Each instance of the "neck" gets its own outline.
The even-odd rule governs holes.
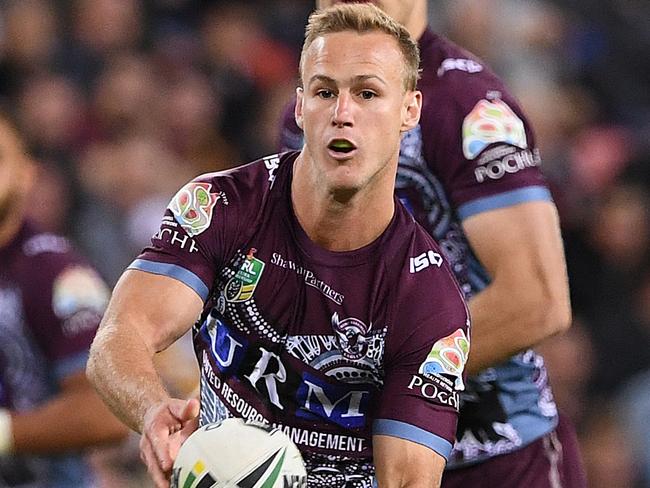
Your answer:
[[[385,183],[358,191],[334,190],[324,189],[309,170],[309,166],[304,159],[304,151],[294,163],[294,173],[291,188],[291,198],[294,211],[299,223],[307,235],[313,242],[330,251],[352,251],[368,245],[377,239],[389,225],[395,211],[393,198],[394,178]]]
[[[416,3],[409,16],[404,23],[404,25],[412,37],[417,41],[422,35],[426,29],[428,24],[428,2],[425,0],[421,0]]]

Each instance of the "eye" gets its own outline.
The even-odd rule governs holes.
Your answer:
[[[319,89],[316,93],[319,98],[324,99],[331,99],[334,95],[334,94],[331,90],[327,89]]]
[[[376,95],[373,91],[368,90],[364,90],[360,92],[360,94],[361,98],[365,100],[369,100],[373,99]]]

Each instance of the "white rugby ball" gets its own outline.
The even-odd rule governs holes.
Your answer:
[[[246,423],[240,418],[231,418],[218,422],[204,425],[188,437],[181,447],[174,463],[170,488],[285,488],[290,487],[301,488],[307,486],[307,477],[305,467],[299,450],[289,437],[279,429],[253,423]]]

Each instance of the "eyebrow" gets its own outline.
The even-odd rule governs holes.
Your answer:
[[[382,84],[386,86],[386,82],[383,79],[376,75],[358,75],[353,78],[353,84],[354,84],[370,80],[371,79],[376,80]],[[328,76],[324,75],[314,75],[308,80],[308,85],[318,81],[327,84],[336,84],[336,80]]]

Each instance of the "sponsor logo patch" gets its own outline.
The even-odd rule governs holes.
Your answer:
[[[62,319],[68,318],[82,310],[90,310],[102,314],[107,304],[109,297],[109,290],[97,273],[91,268],[80,266],[75,266],[66,269],[57,277],[53,285],[52,305],[55,315]]]
[[[449,376],[453,379],[455,388],[459,390],[464,390],[464,384],[462,378],[462,374],[469,352],[470,342],[463,330],[459,328],[452,334],[444,338],[437,341],[432,348],[424,362],[420,365],[419,373],[428,376],[440,375]]]
[[[36,235],[29,239],[23,246],[24,253],[28,256],[34,256],[43,253],[48,252],[61,254],[70,251],[70,246],[67,240],[63,237],[47,233]]]
[[[409,272],[413,274],[423,270],[431,266],[435,266],[439,268],[442,265],[443,259],[441,255],[431,250],[430,250],[415,257],[411,257],[409,261]]]
[[[205,231],[209,226],[211,222],[215,205],[219,199],[225,199],[225,195],[221,192],[217,194],[210,192],[212,185],[208,183],[198,183],[194,182],[186,185],[175,195],[170,203],[169,208],[172,212],[181,226],[191,238]]]
[[[457,58],[446,58],[441,64],[439,68],[437,73],[439,77],[443,76],[447,71],[457,70],[469,73],[475,73],[483,71],[483,66],[477,62],[473,60],[469,59]]]
[[[314,275],[313,271],[307,269],[290,259],[285,259],[280,253],[274,252],[271,259],[270,264],[293,271],[298,275],[303,277],[306,284],[317,289],[325,296],[339,305],[343,304],[344,295],[333,289],[330,285],[319,279]]]
[[[459,393],[444,382],[444,378],[432,376],[424,378],[418,375],[412,375],[411,380],[408,386],[409,390],[419,391],[422,396],[438,404],[454,408],[458,411],[459,407]]]
[[[260,279],[265,266],[264,262],[254,257],[256,249],[251,248],[239,270],[237,272],[234,277],[229,280],[224,289],[225,297],[227,301],[232,303],[243,302],[251,298]]]
[[[275,173],[279,166],[280,160],[279,155],[274,155],[272,156],[268,156],[263,159],[265,166],[269,173],[268,180],[271,184],[272,187],[275,179]]]
[[[509,174],[514,174],[527,168],[536,167],[541,165],[541,157],[538,149],[528,150],[518,150],[510,146],[499,146],[493,151],[487,151],[485,155],[491,156],[502,155],[492,159],[481,157],[474,172],[477,183],[493,180],[498,180]]]
[[[505,143],[524,149],[528,148],[526,135],[523,122],[506,103],[499,99],[493,101],[483,100],[479,101],[468,115],[464,119],[462,128],[463,144],[463,154],[469,160],[475,159],[486,146],[495,143]]]
[[[370,406],[371,391],[366,389],[353,389],[348,385],[330,384],[306,372],[302,376],[302,382],[297,391],[297,401],[301,408],[296,410],[296,415],[301,418],[314,419],[322,418],[347,428],[358,428],[366,425],[366,416]]]

